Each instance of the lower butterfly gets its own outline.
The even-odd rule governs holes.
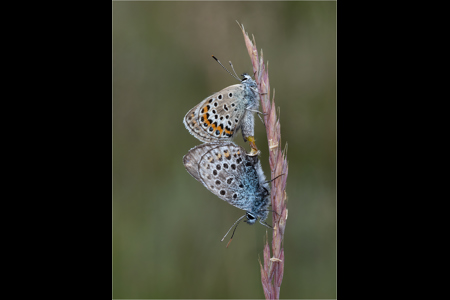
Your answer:
[[[265,222],[269,212],[268,207],[270,203],[270,198],[269,185],[265,178],[258,156],[251,156],[247,155],[245,149],[231,142],[218,144],[206,143],[193,148],[184,156],[183,161],[185,167],[189,174],[204,185],[206,188],[221,199],[236,207],[246,211],[246,214],[236,221],[235,226],[245,217],[248,224],[254,224],[258,218],[261,224],[267,227],[273,228]],[[230,231],[234,224],[227,233]]]

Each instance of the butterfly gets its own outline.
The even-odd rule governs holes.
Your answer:
[[[241,82],[225,88],[213,94],[206,98],[190,110],[184,117],[183,122],[186,128],[191,134],[202,142],[217,143],[231,141],[238,131],[241,129],[244,141],[249,141],[252,151],[250,155],[256,155],[258,150],[255,144],[254,133],[254,112],[258,112],[259,104],[259,94],[256,82],[246,73],[242,74],[242,80],[232,74],[213,56],[226,71]]]
[[[246,211],[246,214],[236,221],[235,225],[245,217],[245,222],[251,225],[258,219],[261,224],[267,227],[272,228],[271,226],[264,222],[268,216],[270,200],[269,184],[266,181],[258,156],[251,156],[247,155],[245,149],[231,142],[218,144],[206,143],[192,148],[183,158],[183,163],[188,173],[205,186],[210,191],[221,199],[238,208]],[[230,231],[234,224],[227,233]]]

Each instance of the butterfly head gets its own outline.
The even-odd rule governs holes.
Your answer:
[[[255,88],[257,87],[255,80],[252,79],[251,76],[246,73],[245,73],[241,75],[243,79],[242,78],[241,82],[248,86]]]
[[[246,216],[247,220],[245,222],[250,225],[252,225],[256,222],[257,218],[257,216],[251,212],[247,211],[246,214]]]
[[[248,75],[248,73],[244,73],[241,75],[243,79],[241,80],[244,81],[251,79],[251,76]]]

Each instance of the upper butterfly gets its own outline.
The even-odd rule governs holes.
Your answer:
[[[188,131],[200,141],[214,143],[231,141],[240,128],[245,141],[249,141],[252,148],[253,155],[258,151],[254,142],[254,117],[253,113],[259,108],[259,95],[256,83],[248,74],[244,73],[240,84],[231,85],[212,95],[206,98],[188,112],[185,116],[183,122]],[[220,63],[214,56],[213,57]]]

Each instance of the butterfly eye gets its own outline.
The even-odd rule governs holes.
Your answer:
[[[247,219],[250,220],[255,220],[256,218],[252,213],[248,212],[247,213]]]

